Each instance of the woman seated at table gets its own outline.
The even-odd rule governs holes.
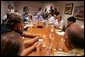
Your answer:
[[[39,53],[39,47],[41,44],[37,42],[36,42],[29,47],[25,48],[25,45],[23,43],[22,36],[19,34],[13,31],[14,32],[10,32],[4,33],[1,35],[1,56],[26,56],[34,50],[36,49],[36,55],[39,55],[38,51]]]
[[[8,32],[10,32],[14,31],[18,33],[23,37],[27,37],[25,38],[29,37],[27,38],[32,38],[32,39],[28,41],[28,39],[25,43],[28,45],[27,43],[30,43],[28,42],[33,43],[39,39],[40,38],[36,36],[38,35],[31,34],[27,32],[23,31],[23,25],[24,27],[23,22],[23,21],[21,17],[22,16],[17,15],[13,13],[13,14],[10,15],[10,17],[8,17],[8,22],[5,24],[1,26],[1,34]],[[36,39],[36,37],[37,37],[37,38]],[[31,40],[32,40],[32,41],[31,42]]]
[[[35,37],[35,35],[30,34],[26,32],[26,34],[24,30],[23,32],[24,27],[23,18],[22,20],[21,16],[14,13],[12,13],[12,15],[11,13],[9,17],[7,17],[7,22],[3,25],[1,25],[1,34],[6,33],[4,32],[8,32],[11,31],[9,32],[14,31],[24,36],[30,36],[30,35]]]

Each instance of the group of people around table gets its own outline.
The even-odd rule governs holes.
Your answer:
[[[41,54],[41,48],[39,47],[43,44],[39,42],[38,41],[39,38],[40,40],[41,36],[28,33],[29,32],[24,31],[24,21],[22,16],[18,14],[14,13],[11,13],[10,15],[9,13],[4,24],[1,25],[1,55],[4,56],[26,56],[31,52],[34,50],[36,50],[36,54],[37,56],[41,56],[42,52]],[[69,46],[69,44],[71,48],[74,49],[78,48],[80,49],[84,49],[84,25],[77,24],[76,22],[76,18],[74,17],[69,17],[67,20],[67,24],[68,24],[66,29],[65,32],[64,36],[65,40],[67,43],[66,45]],[[57,13],[58,15],[54,15],[54,13],[53,15],[54,11],[51,6],[51,11],[48,16],[47,19],[48,17],[48,22],[49,24],[53,24],[56,28],[58,28],[62,29],[63,25],[63,21],[61,15],[60,16],[58,12]],[[26,37],[30,38],[32,39],[28,40],[23,41],[23,37]],[[40,17],[38,16],[41,16],[40,12],[39,14],[38,12],[36,17],[35,15],[35,19],[38,18]],[[41,17],[39,18],[42,18],[42,20],[45,18]],[[42,56],[43,56],[46,54],[44,53]],[[84,50],[81,52],[84,53]],[[82,57],[84,54],[81,54]]]

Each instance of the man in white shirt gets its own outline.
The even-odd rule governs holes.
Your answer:
[[[48,19],[48,23],[51,24],[53,24],[54,26],[55,20],[55,16],[54,18],[53,14],[49,13]]]
[[[7,14],[9,14],[14,13],[14,9],[13,6],[9,5],[8,4]]]
[[[63,29],[64,23],[64,22],[59,14],[56,18],[57,18],[54,25],[55,25],[56,28]]]

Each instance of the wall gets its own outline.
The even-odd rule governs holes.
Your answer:
[[[63,20],[64,20],[66,25],[67,25],[66,21],[68,17],[73,16],[74,8],[76,6],[84,5],[84,2],[82,1],[8,1],[10,2],[6,1],[1,1],[1,19],[2,17],[5,13],[7,8],[7,5],[10,4],[14,6],[15,10],[18,10],[20,14],[21,13],[22,15],[23,11],[23,7],[26,6],[29,8],[29,12],[33,15],[38,11],[39,7],[45,8],[46,7],[49,11],[50,6],[52,5],[54,7],[58,8],[58,10],[62,16]],[[65,5],[70,3],[74,3],[73,11],[71,15],[65,15],[64,13]],[[77,20],[77,23],[84,24],[84,21]]]
[[[4,15],[6,12],[7,6],[5,6],[9,4],[8,3],[4,1],[1,1],[1,22],[2,24],[2,19]]]
[[[62,17],[64,20],[66,22],[67,18],[71,16],[73,16],[74,8],[74,7],[78,6],[82,6],[83,5],[84,7],[84,1],[57,1],[59,2],[55,3],[55,7],[59,8],[58,9],[58,10],[62,16]],[[65,5],[70,3],[74,3],[73,10],[71,15],[68,15],[64,14]],[[77,23],[84,24],[84,21],[78,20],[77,19]],[[67,23],[65,23],[66,24],[67,26]]]
[[[34,2],[26,1],[17,1],[19,2],[15,2],[15,6],[16,10],[18,10],[21,15],[23,12],[23,7],[26,6],[29,8],[29,13],[33,14],[34,13],[38,10],[39,7],[42,7],[42,5],[43,4]]]
[[[13,1],[1,1],[1,24],[2,22],[3,16],[5,15],[8,8],[8,6],[9,4],[13,6],[15,8]]]
[[[19,12],[20,13],[22,14],[23,12],[23,7],[26,6],[29,8],[29,12],[32,14],[34,14],[38,11],[39,7],[42,7],[43,10],[46,6],[47,7],[49,11],[49,7],[52,5],[53,7],[55,2],[46,1],[48,2],[44,1],[15,1],[14,4],[15,2],[15,7]]]

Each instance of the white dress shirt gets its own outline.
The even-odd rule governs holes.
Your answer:
[[[50,24],[54,24],[55,23],[55,19],[52,15],[49,19],[48,17],[48,23]]]
[[[62,29],[63,29],[64,23],[64,21],[62,19],[59,23],[57,19],[56,18],[54,25],[59,28]]]

